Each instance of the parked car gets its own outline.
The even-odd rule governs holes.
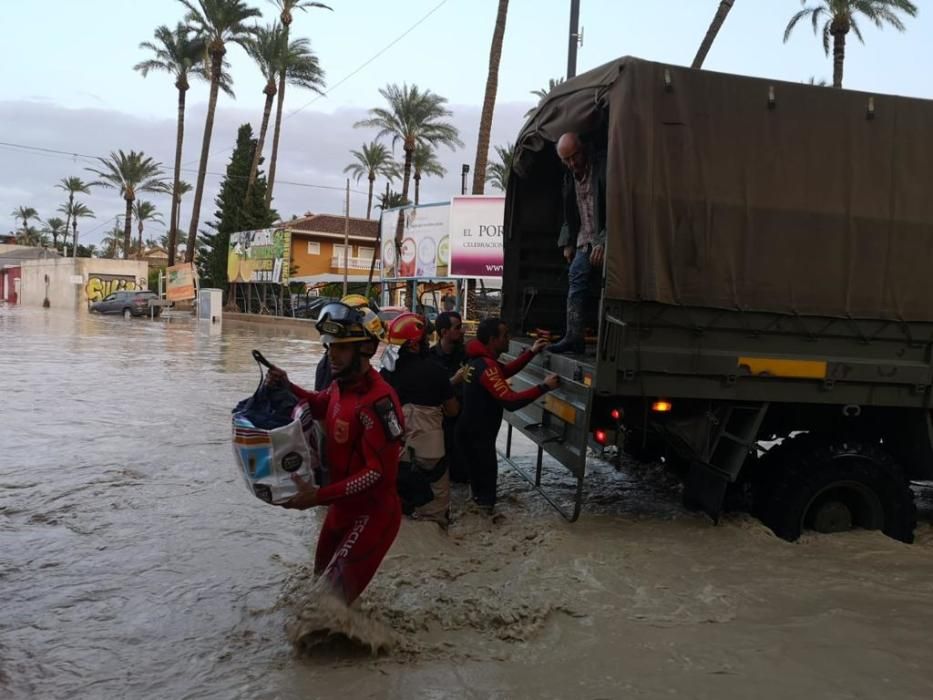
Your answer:
[[[294,316],[298,318],[305,318],[313,320],[317,320],[320,310],[326,305],[330,303],[339,301],[339,298],[329,297],[309,297],[300,299],[295,305],[294,310]]]
[[[425,304],[420,305],[419,311],[426,319],[432,323],[435,323],[438,313],[438,309],[433,305]]]
[[[378,314],[381,321],[385,324],[387,324],[404,312],[410,311],[409,309],[403,306],[386,306],[381,308]]]
[[[121,291],[113,293],[101,300],[91,304],[89,311],[104,314],[122,314],[124,318],[143,316],[149,313],[150,309],[149,300],[158,298],[157,293],[147,290],[136,290],[132,291]],[[154,315],[158,316],[161,311],[161,307],[154,307]]]

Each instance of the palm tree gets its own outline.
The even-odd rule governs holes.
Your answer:
[[[14,218],[22,221],[22,230],[25,232],[29,227],[29,220],[40,220],[37,210],[31,207],[21,205],[11,212],[11,214]]]
[[[150,221],[164,223],[162,216],[156,209],[155,205],[151,202],[143,200],[137,200],[134,205],[133,210],[137,222],[138,236],[138,254],[141,258],[143,243],[144,221]]]
[[[480,123],[474,169],[472,193],[477,196],[484,193],[490,136],[498,84],[498,73],[501,56],[508,6],[508,0],[499,0],[496,21],[491,46],[485,94]],[[416,205],[418,199],[416,182]]]
[[[53,248],[58,249],[58,240],[59,236],[63,236],[65,242],[67,242],[67,229],[65,221],[58,217],[51,217],[45,221],[45,229],[47,233],[51,235]]]
[[[526,118],[532,114],[546,97],[558,86],[563,83],[564,79],[562,77],[555,79],[549,79],[547,88],[541,88],[531,91],[531,94],[536,96],[538,99],[536,106],[528,110],[524,115]]]
[[[285,32],[278,23],[263,29],[257,27],[257,36],[248,46],[247,50],[257,63],[266,81],[264,92],[266,99],[258,143],[253,157],[248,188],[251,189],[257,176],[261,155],[263,151],[274,98],[278,92],[277,80],[280,72],[284,69],[285,83],[309,89],[322,94],[324,83],[324,73],[319,64],[318,58],[311,49],[309,40],[302,38],[293,40],[287,46],[284,40]],[[273,135],[273,158],[277,157],[277,134]],[[267,207],[271,202],[271,188],[267,187],[265,198]],[[277,114],[276,128],[280,128],[281,120]],[[270,174],[274,175],[274,165],[270,164]]]
[[[185,20],[199,38],[206,43],[210,61],[210,93],[203,137],[198,175],[186,249],[185,262],[192,262],[195,247],[215,113],[222,77],[227,43],[232,42],[243,46],[255,30],[246,24],[247,20],[261,15],[260,11],[247,5],[241,0],[179,0],[188,10]]]
[[[265,101],[262,120],[257,144],[253,157],[248,184],[248,190],[252,190],[258,171],[259,163],[264,145],[275,96],[277,92],[277,84],[278,66],[280,65],[284,32],[280,24],[276,22],[265,27],[257,27],[254,35],[245,46],[247,53],[256,63],[266,81],[264,89]]]
[[[388,104],[388,108],[374,108],[370,110],[370,118],[355,123],[355,127],[379,128],[378,137],[390,136],[394,145],[402,141],[404,153],[401,195],[407,202],[415,148],[419,143],[434,146],[444,145],[451,148],[462,145],[457,128],[443,120],[453,114],[444,106],[448,100],[427,90],[421,92],[417,86],[391,84],[379,91]]]
[[[368,144],[364,143],[360,150],[350,150],[356,161],[343,168],[343,172],[351,174],[357,183],[361,178],[366,177],[369,182],[366,219],[371,217],[374,183],[377,177],[381,175],[385,176],[391,181],[397,174],[397,167],[388,148],[383,144],[373,141]]]
[[[35,247],[43,245],[42,235],[38,229],[27,224],[16,233],[16,243],[20,245],[31,246]]]
[[[503,146],[496,146],[495,150],[499,157],[499,162],[491,164],[487,176],[487,181],[491,183],[493,187],[503,192],[507,191],[507,184],[512,165],[514,150],[514,144],[510,142]]]
[[[379,195],[378,200],[377,208],[384,210],[404,206],[409,203],[409,200],[400,193],[390,190]]]
[[[855,33],[860,42],[865,43],[856,18],[859,14],[871,21],[877,28],[883,28],[886,22],[902,32],[906,30],[905,26],[897,13],[903,12],[912,17],[917,16],[917,6],[909,0],[825,0],[813,7],[806,6],[806,0],[801,0],[804,9],[796,13],[789,21],[784,34],[784,43],[788,41],[795,26],[806,17],[811,17],[814,34],[818,33],[818,26],[821,19],[825,18],[822,32],[824,51],[829,55],[831,39],[833,52],[833,87],[842,88],[845,53],[846,37],[850,30]]]
[[[101,242],[104,250],[104,256],[110,258],[116,258],[121,249],[124,249],[124,242],[123,229],[117,222],[114,227],[109,233],[105,235]]]
[[[270,206],[275,177],[284,101],[286,81],[293,82],[289,77],[289,64],[299,60],[305,63],[305,72],[310,66],[309,62],[313,60],[314,68],[318,73],[316,79],[311,79],[309,74],[305,84],[296,83],[320,93],[324,86],[324,75],[317,64],[317,58],[310,49],[310,43],[304,40],[304,45],[295,48],[299,51],[293,54],[293,46],[296,42],[290,42],[289,37],[294,11],[300,10],[306,13],[308,9],[315,8],[331,10],[332,8],[322,3],[305,0],[271,0],[280,11],[280,21],[283,28],[283,45],[288,47],[287,53],[283,55],[282,62],[278,71],[278,82],[276,115],[265,199],[266,207]]]
[[[66,214],[66,217],[70,218],[72,229],[72,247],[73,253],[72,257],[77,257],[78,244],[77,225],[79,218],[95,218],[94,212],[81,202],[71,202],[63,205],[57,210]]]
[[[111,152],[109,159],[98,158],[103,169],[85,168],[99,177],[91,186],[101,186],[118,190],[125,201],[124,242],[123,249],[124,257],[128,257],[131,236],[133,207],[137,192],[169,193],[171,190],[163,178],[162,166],[141,152],[131,151],[127,154],[120,150],[115,153]]]
[[[420,182],[423,175],[441,177],[445,176],[447,171],[440,163],[437,159],[434,149],[427,145],[423,144],[417,144],[413,158],[413,178],[415,185],[414,204],[418,206],[420,198]]]
[[[691,67],[695,69],[700,69],[704,62],[710,49],[734,4],[735,0],[721,0],[718,8],[694,59]]]
[[[176,143],[172,192],[177,193],[180,181],[180,173],[184,136],[184,128],[186,105],[186,94],[190,86],[188,78],[192,75],[205,80],[209,78],[205,59],[206,55],[206,43],[202,37],[192,36],[190,28],[183,23],[178,23],[174,31],[164,25],[157,27],[154,31],[155,42],[142,42],[140,48],[150,50],[154,57],[136,64],[133,68],[146,77],[150,71],[160,71],[168,73],[175,78],[175,86],[178,92],[177,107]],[[172,199],[171,224],[169,234],[170,239],[177,240],[178,202],[177,194]],[[174,246],[170,245],[168,265],[174,265]]]
[[[64,208],[60,207],[58,211],[66,214],[65,228],[66,234],[71,220],[71,209],[74,204],[74,196],[77,194],[83,194],[90,195],[90,186],[79,177],[73,176],[71,177],[62,178],[56,187],[68,193],[68,201]]]

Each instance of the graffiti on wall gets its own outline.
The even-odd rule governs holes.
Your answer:
[[[89,303],[102,300],[111,294],[119,291],[145,289],[147,284],[130,275],[99,274],[91,272],[88,276],[88,280],[85,286],[85,294]]]

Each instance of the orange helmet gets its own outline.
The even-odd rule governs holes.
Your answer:
[[[411,312],[407,312],[401,314],[391,321],[388,328],[388,343],[396,345],[403,345],[409,342],[419,342],[424,339],[427,332],[427,324],[424,318],[418,314]]]

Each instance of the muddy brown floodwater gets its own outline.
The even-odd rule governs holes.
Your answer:
[[[126,321],[0,306],[0,697],[7,698],[738,698],[933,698],[933,545],[929,493],[921,488],[921,523],[912,547],[868,531],[783,542],[747,515],[730,517],[718,527],[680,508],[678,488],[658,467],[628,465],[620,471],[593,459],[584,517],[568,526],[520,479],[503,467],[501,521],[494,524],[464,506],[466,492],[454,491],[455,522],[447,536],[427,523],[405,522],[389,557],[349,619],[360,637],[390,650],[374,657],[359,644],[324,644],[311,655],[297,653],[288,638],[307,611],[309,559],[322,513],[284,511],[251,498],[234,472],[229,439],[229,409],[255,386],[259,374],[248,352],[255,346],[309,386],[321,347],[314,341],[261,326],[226,324],[222,330],[186,320]],[[548,479],[569,491],[564,473],[548,464]]]

